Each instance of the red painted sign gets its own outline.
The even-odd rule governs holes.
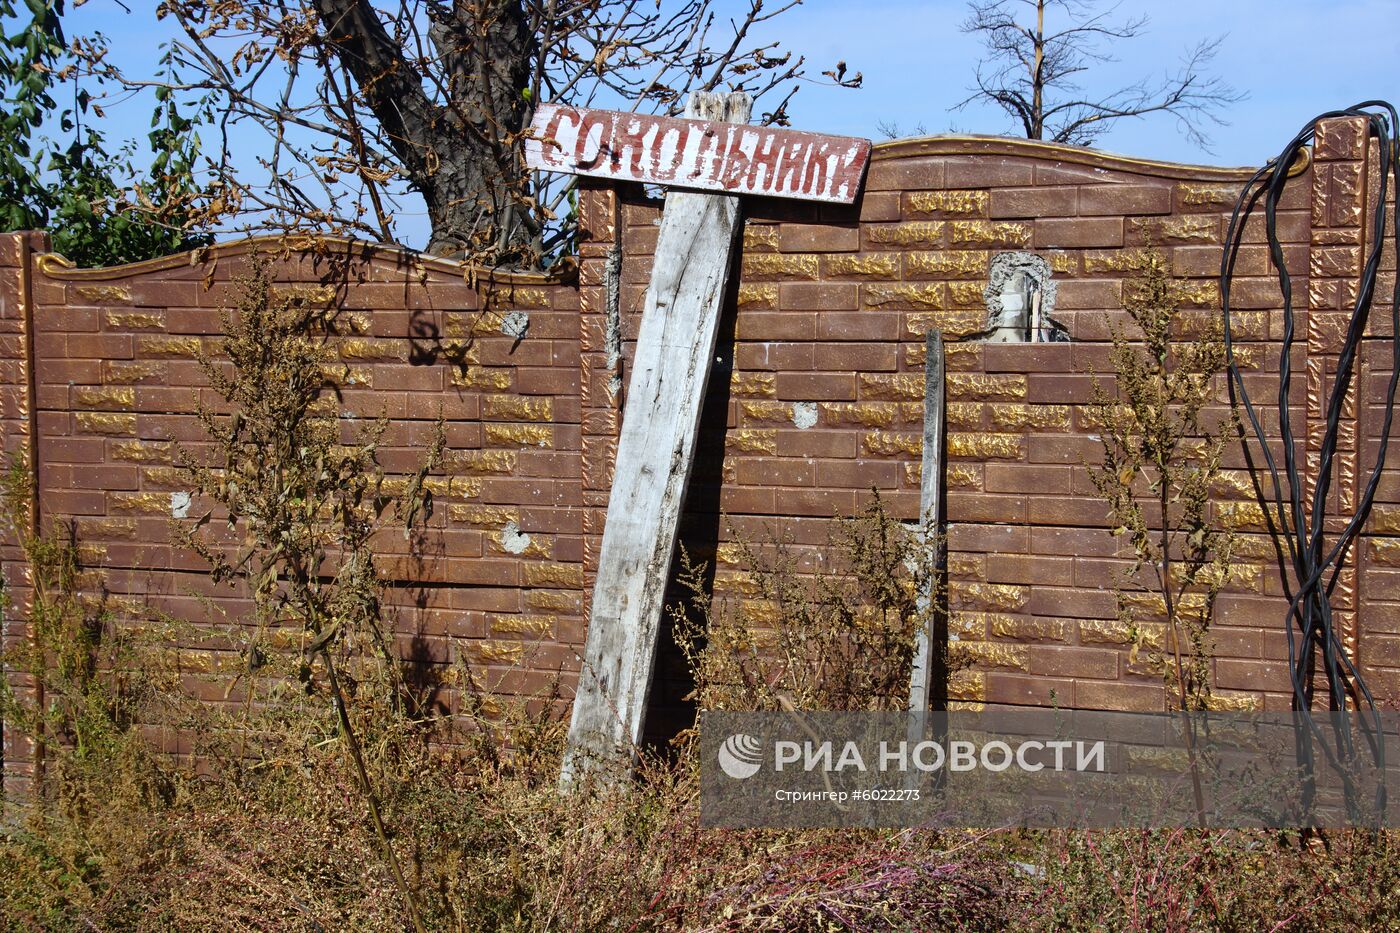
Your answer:
[[[732,193],[852,204],[858,192],[872,145],[865,139],[829,136],[784,129],[578,108],[546,104],[537,109],[526,144],[527,163],[534,169]]]

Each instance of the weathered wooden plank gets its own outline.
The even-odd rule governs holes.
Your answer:
[[[626,398],[584,654],[561,781],[567,786],[582,771],[598,764],[630,762],[640,736],[679,517],[692,464],[698,428],[740,216],[738,197],[673,191],[667,195]],[[693,94],[687,112],[717,120],[747,120],[751,104],[747,94]]]
[[[926,334],[925,375],[925,405],[921,491],[920,535],[928,547],[943,549],[943,473],[945,370],[943,343],[940,331],[931,330]],[[917,635],[912,666],[909,709],[918,712],[929,710],[937,671],[939,626],[935,625],[939,606],[934,613],[927,613],[928,623]],[[938,582],[936,578],[921,598],[925,607],[938,596]]]
[[[854,202],[869,158],[870,142],[865,139],[822,135],[786,129],[577,108],[548,104],[537,108],[526,144],[527,165],[535,169],[732,193],[844,203]]]

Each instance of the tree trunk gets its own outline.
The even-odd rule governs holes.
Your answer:
[[[524,94],[536,45],[520,0],[456,0],[450,9],[431,12],[429,35],[443,66],[430,95],[428,79],[408,61],[367,0],[314,0],[327,40],[356,81],[363,99],[380,123],[412,186],[425,197],[432,230],[429,253],[485,255],[497,262],[519,261],[530,243],[532,216],[517,207],[527,191],[518,138],[529,112]]]

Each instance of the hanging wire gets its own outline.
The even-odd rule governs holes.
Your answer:
[[[1357,358],[1368,323],[1385,239],[1388,191],[1393,180],[1400,186],[1394,130],[1400,123],[1395,108],[1385,101],[1368,101],[1345,109],[1324,113],[1312,119],[1274,159],[1252,177],[1241,192],[1231,218],[1221,262],[1220,285],[1231,400],[1243,409],[1272,481],[1272,502],[1256,482],[1256,489],[1279,553],[1289,605],[1286,617],[1297,757],[1304,776],[1303,811],[1310,812],[1314,794],[1315,747],[1321,748],[1328,764],[1342,777],[1349,815],[1355,820],[1360,813],[1353,778],[1359,763],[1349,710],[1356,710],[1356,725],[1379,775],[1374,792],[1375,814],[1383,813],[1386,802],[1384,741],[1379,712],[1372,692],[1336,633],[1332,599],[1342,571],[1372,507],[1385,463],[1400,376],[1400,287],[1393,287],[1390,304],[1392,354],[1377,456],[1355,509],[1340,532],[1325,541],[1326,504],[1333,485],[1342,409],[1349,390],[1355,389],[1360,404],[1364,387],[1355,378]],[[1314,139],[1319,121],[1342,117],[1364,117],[1379,154],[1379,190],[1370,225],[1367,253],[1334,376],[1325,397],[1325,429],[1310,490],[1300,474],[1290,404],[1295,317],[1292,287],[1277,229],[1277,209],[1295,160]],[[1283,464],[1281,470],[1235,358],[1230,319],[1230,292],[1245,223],[1263,199],[1268,249],[1282,295],[1284,323],[1277,403]],[[1335,725],[1329,742],[1314,719],[1319,665],[1324,678],[1326,703]],[[1392,236],[1392,246],[1400,267],[1400,243]]]

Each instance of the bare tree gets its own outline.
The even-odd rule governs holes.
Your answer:
[[[1206,39],[1187,51],[1177,71],[1102,95],[1084,92],[1077,77],[1099,64],[1115,61],[1108,49],[1145,33],[1147,16],[1114,21],[1115,6],[1097,12],[1094,0],[990,0],[969,3],[971,12],[961,29],[983,36],[988,55],[978,64],[973,92],[953,109],[961,109],[976,101],[994,102],[1019,123],[1027,138],[1079,145],[1090,145],[1117,120],[1157,113],[1173,114],[1190,141],[1208,150],[1208,139],[1202,130],[1208,124],[1225,125],[1217,111],[1244,98],[1221,79],[1203,73],[1218,49],[1222,38]],[[1064,27],[1047,33],[1046,13],[1057,6],[1065,21]],[[1027,7],[1027,23],[1018,19],[1016,5]]]
[[[792,95],[807,76],[805,59],[751,38],[758,28],[799,4],[802,0],[749,0],[741,17],[722,19],[713,0],[314,0],[304,4],[276,0],[163,0],[159,15],[173,18],[183,34],[170,51],[186,80],[170,81],[123,74],[103,62],[103,74],[123,87],[201,98],[222,142],[209,167],[219,184],[200,221],[240,229],[311,230],[393,241],[396,213],[421,194],[432,228],[429,250],[519,266],[537,265],[566,246],[572,231],[569,187],[532,177],[523,164],[522,145],[534,107],[541,100],[679,113],[689,92],[723,87],[776,98],[763,120],[783,125]],[[861,82],[840,64],[824,80],[851,87]],[[253,146],[261,169],[248,173],[250,127],[266,135]]]

